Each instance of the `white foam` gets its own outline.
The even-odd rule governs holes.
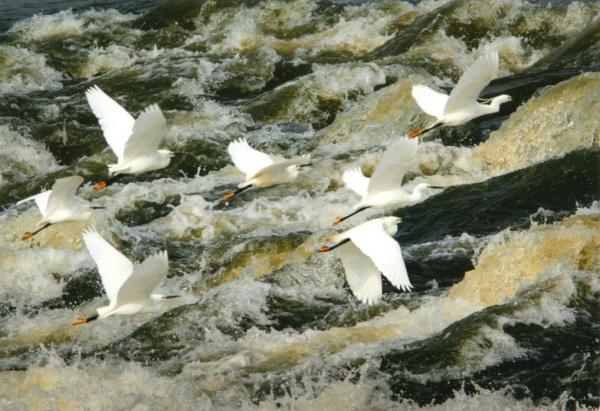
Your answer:
[[[289,55],[295,53],[296,58],[301,59],[327,51],[360,54],[371,51],[393,37],[394,33],[394,24],[399,16],[413,12],[417,9],[427,12],[436,6],[436,2],[426,2],[422,5],[414,6],[407,2],[385,3],[381,4],[375,3],[345,6],[341,16],[332,24],[321,15],[316,13],[316,3],[305,0],[292,3],[265,2],[253,7],[241,7],[236,10],[226,9],[213,13],[207,21],[200,17],[196,19],[197,33],[187,40],[187,44],[204,44],[213,53],[230,53],[251,51],[265,44],[282,54]],[[311,25],[315,28],[311,32],[298,36],[294,36],[294,31],[303,31],[304,26]]]
[[[78,36],[88,31],[109,30],[111,25],[116,23],[120,23],[132,20],[135,16],[131,14],[122,14],[113,9],[99,11],[91,10],[81,13],[75,13],[70,9],[47,15],[37,14],[30,18],[21,20],[15,23],[8,31],[9,34],[16,36],[21,40],[28,41],[40,41],[55,37]]]
[[[24,305],[37,303],[60,296],[65,283],[64,278],[68,278],[77,269],[90,265],[87,261],[87,256],[82,253],[52,249],[34,249],[30,248],[12,249],[3,246],[0,250],[0,282],[2,286],[0,293],[0,300],[10,302],[19,307]]]
[[[176,377],[161,375],[137,363],[114,360],[107,361],[94,359],[76,360],[67,364],[55,350],[47,350],[40,355],[39,364],[32,364],[25,372],[3,372],[3,382],[0,386],[0,407],[8,406],[13,409],[127,409],[136,410],[172,408],[175,401],[186,409],[196,409],[203,402],[193,398],[195,391],[193,381],[186,381]]]
[[[370,3],[369,6],[348,7],[347,17],[342,17],[331,27],[317,34],[310,35],[300,40],[302,44],[311,45],[308,49],[303,47],[296,50],[295,56],[302,58],[318,54],[324,51],[332,51],[345,52],[357,55],[369,52],[394,37],[394,32],[388,29],[394,19],[394,15],[386,11],[375,9]]]
[[[385,83],[385,75],[378,65],[374,63],[363,65],[346,64],[338,65],[313,65],[313,82],[312,86],[317,87],[319,95],[325,98],[334,98],[352,91],[364,93],[372,92],[375,86]]]
[[[8,33],[17,35],[23,40],[41,40],[56,36],[75,35],[80,35],[83,31],[84,21],[80,19],[69,9],[54,14],[46,15],[37,14],[28,19],[21,20],[14,24]]]
[[[24,48],[16,46],[4,45],[0,45],[0,96],[7,94],[25,94],[33,91],[48,90],[56,90],[62,88],[63,75],[58,71],[48,65],[45,56]]]
[[[0,125],[0,160],[0,171],[4,176],[6,181],[19,181],[24,178],[46,173],[58,169],[58,164],[54,158],[43,145],[27,136],[25,128],[18,132],[4,125]]]
[[[79,68],[79,73],[81,76],[86,78],[94,76],[104,72],[116,70],[129,67],[135,63],[136,59],[133,55],[132,50],[128,47],[112,44],[106,47],[94,47],[89,49],[87,62],[83,66]]]
[[[406,254],[413,256],[419,256],[419,258],[425,260],[452,257],[458,255],[471,255],[487,244],[488,238],[486,237],[479,238],[463,232],[461,235],[456,237],[448,236],[443,239],[435,241],[416,244],[409,247],[404,247],[403,250]]]
[[[347,103],[351,93],[367,94],[373,91],[376,86],[385,83],[385,73],[376,63],[345,63],[336,65],[316,64],[312,65],[312,73],[286,83],[275,89],[272,93],[281,93],[285,96],[292,94],[292,100],[283,103],[283,107],[279,109],[277,113],[270,115],[277,117],[270,122],[281,121],[311,123],[323,120],[327,114],[320,107],[320,103],[325,100],[339,101],[342,105]]]
[[[262,90],[268,81],[272,79],[276,63],[282,59],[271,47],[261,46],[250,55],[241,56],[237,54],[232,57],[223,59],[219,62],[215,63],[205,58],[197,57],[184,64],[186,71],[195,72],[195,77],[180,77],[174,83],[176,93],[192,100],[204,94],[208,94],[218,89],[223,82],[234,77],[242,71],[246,77],[247,81],[239,82],[238,86],[242,91],[251,92]]]

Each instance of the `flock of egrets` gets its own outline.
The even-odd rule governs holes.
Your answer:
[[[423,198],[423,190],[430,187],[424,183],[418,184],[409,192],[402,184],[406,160],[415,156],[418,142],[415,138],[440,125],[457,126],[483,115],[498,112],[500,104],[510,100],[510,96],[503,95],[487,100],[478,100],[479,93],[498,73],[498,53],[481,56],[464,73],[449,96],[422,85],[413,85],[412,96],[424,112],[435,117],[436,121],[425,129],[412,131],[391,144],[386,150],[370,178],[364,176],[359,168],[345,171],[342,178],[346,186],[361,197],[353,212],[335,219],[333,227],[368,208],[387,208],[415,203]],[[399,245],[393,237],[400,219],[395,217],[380,217],[368,221],[330,237],[332,246],[324,246],[318,251],[325,252],[338,248],[350,289],[361,302],[371,304],[378,302],[382,295],[382,274],[397,288],[408,292],[412,288]],[[110,178],[97,184],[93,191],[101,190],[121,175],[142,173],[167,167],[173,155],[171,151],[157,148],[167,131],[167,123],[158,105],[150,105],[135,119],[121,106],[98,87],[92,87],[86,91],[86,98],[101,127],[106,141],[118,159],[117,163],[108,165]],[[135,265],[107,241],[92,227],[83,232],[83,240],[98,269],[104,288],[109,299],[109,305],[97,309],[97,315],[78,319],[75,325],[114,315],[134,314],[151,308],[164,299],[175,297],[152,293],[168,272],[168,257],[166,251],[161,251],[146,258],[142,263]],[[220,199],[225,203],[249,188],[261,188],[291,182],[297,178],[300,168],[311,165],[309,155],[293,159],[276,161],[269,155],[250,147],[245,138],[230,142],[227,149],[233,163],[246,177],[237,190],[229,192]],[[21,239],[27,240],[51,225],[62,222],[88,220],[93,209],[99,208],[77,197],[75,193],[84,180],[80,175],[56,179],[52,189],[22,200],[18,204],[34,199],[42,216],[41,227],[35,231],[25,233]]]

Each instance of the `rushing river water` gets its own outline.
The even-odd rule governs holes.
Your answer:
[[[592,1],[457,0],[453,1],[190,1],[0,1],[0,409],[122,410],[203,409],[444,410],[573,409],[600,406],[600,99],[600,3]],[[507,93],[514,98],[497,113],[460,127],[435,130],[421,142],[405,182],[411,184],[425,180],[446,190],[429,190],[427,200],[409,207],[368,212],[346,226],[380,214],[402,217],[396,239],[401,243],[414,290],[407,294],[385,283],[382,303],[370,307],[357,302],[346,284],[338,255],[314,253],[330,234],[333,217],[346,213],[358,199],[341,182],[342,171],[357,166],[370,173],[385,147],[400,136],[431,121],[410,98],[410,86],[419,82],[448,91],[477,56],[494,49],[500,56],[500,77],[484,90],[483,97]],[[92,184],[106,177],[106,164],[114,161],[83,93],[97,84],[136,115],[147,105],[158,102],[170,124],[164,147],[179,153],[167,169],[122,179],[96,195]],[[106,301],[95,265],[82,244],[81,233],[90,223],[137,262],[156,250],[168,249],[171,268],[159,291],[179,295],[158,312],[107,319],[76,327],[72,320],[92,313]],[[293,184],[246,192],[224,207],[213,202],[243,179],[226,154],[227,143],[242,136],[259,149],[287,157],[310,153],[315,163]],[[87,179],[79,195],[107,208],[93,212],[92,222],[55,224],[28,243],[20,240],[22,233],[35,228],[40,216],[31,203],[16,206],[17,201],[50,186],[57,177],[75,173]]]

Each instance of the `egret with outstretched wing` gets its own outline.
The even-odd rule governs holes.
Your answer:
[[[388,279],[395,288],[410,292],[412,288],[404,262],[400,246],[392,237],[397,232],[397,225],[401,220],[396,217],[381,217],[366,222],[332,237],[333,246],[323,246],[319,251],[328,252],[339,247],[340,255],[348,283],[354,295],[362,302],[368,304],[375,304],[381,299],[382,291],[381,273]]]
[[[342,177],[346,186],[361,196],[360,202],[354,206],[355,211],[342,217],[336,217],[333,226],[369,208],[382,208],[410,204],[420,201],[424,196],[422,191],[429,187],[427,183],[421,183],[415,186],[410,192],[401,184],[407,170],[414,160],[417,150],[417,141],[402,137],[391,144],[384,153],[371,178],[365,177],[359,168],[347,170]]]
[[[167,130],[167,124],[163,114],[158,105],[154,104],[145,108],[136,120],[120,105],[97,86],[93,86],[86,91],[86,99],[94,114],[98,119],[106,141],[118,160],[117,164],[108,164],[109,175],[132,174],[139,174],[164,168],[168,166],[173,155],[172,151],[158,149],[159,145]],[[98,191],[107,186],[107,181],[102,181],[95,186],[94,191]]]
[[[462,125],[473,119],[484,115],[498,112],[501,104],[512,100],[509,95],[500,95],[490,99],[486,103],[481,103],[477,99],[482,90],[497,76],[499,61],[498,52],[484,55],[475,61],[463,74],[449,96],[445,94],[435,91],[425,85],[415,85],[412,89],[412,95],[419,107],[426,113],[436,118],[436,121],[424,129],[411,131],[407,137],[414,138],[442,125],[453,126]]]
[[[221,201],[228,201],[238,194],[252,187],[258,188],[262,188],[290,182],[297,178],[299,167],[310,166],[310,155],[301,156],[295,159],[276,161],[269,155],[250,147],[246,139],[239,139],[229,143],[227,150],[236,168],[246,175],[246,179],[238,185],[239,189],[227,193],[222,197]]]
[[[97,315],[76,320],[74,324],[78,325],[98,319],[105,318],[112,315],[130,315],[154,309],[164,299],[177,297],[152,293],[168,272],[168,256],[166,251],[160,251],[148,257],[140,265],[135,265],[107,241],[95,229],[89,229],[83,233],[83,239],[88,251],[97,265],[103,286],[109,299],[109,305],[97,308]]]
[[[61,222],[76,221],[83,221],[88,219],[91,215],[91,209],[102,209],[105,207],[93,206],[75,196],[76,192],[79,186],[83,183],[84,179],[79,176],[71,176],[57,179],[51,189],[24,199],[17,202],[17,205],[33,200],[36,204],[43,218],[40,223],[44,226],[33,232],[26,232],[22,237],[22,241],[30,238],[51,225]]]

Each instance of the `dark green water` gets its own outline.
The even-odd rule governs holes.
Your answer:
[[[600,239],[598,117],[600,92],[600,6],[597,2],[443,1],[412,2],[235,1],[126,1],[3,2],[0,6],[0,280],[0,409],[474,409],[573,409],[600,406],[598,346],[600,342]],[[429,191],[427,200],[406,208],[373,212],[364,216],[395,215],[403,219],[397,232],[414,290],[402,294],[385,281],[383,302],[371,307],[363,306],[350,294],[338,256],[313,253],[325,240],[334,217],[347,212],[358,199],[341,185],[341,172],[350,167],[372,168],[387,145],[405,132],[430,122],[409,97],[410,84],[423,83],[449,91],[464,69],[482,52],[498,50],[502,74],[483,91],[483,98],[508,93],[514,98],[497,115],[480,118],[465,126],[438,130],[419,144],[418,154],[407,175],[410,185],[424,180],[449,188]],[[137,261],[158,249],[168,249],[171,270],[160,291],[184,295],[158,312],[103,320],[75,328],[70,323],[81,315],[90,315],[106,301],[95,266],[78,239],[85,224],[56,225],[35,243],[22,243],[19,235],[35,226],[39,215],[27,205],[15,206],[16,201],[50,186],[57,177],[77,173],[87,180],[79,195],[107,208],[93,216],[91,223],[112,239],[126,255]],[[148,104],[159,103],[170,126],[163,146],[179,154],[167,169],[127,177],[97,195],[90,190],[113,160],[83,93],[96,84],[136,116]],[[242,180],[226,153],[227,143],[242,136],[256,148],[287,157],[310,153],[315,163],[294,184],[247,192],[225,207],[212,203]]]

